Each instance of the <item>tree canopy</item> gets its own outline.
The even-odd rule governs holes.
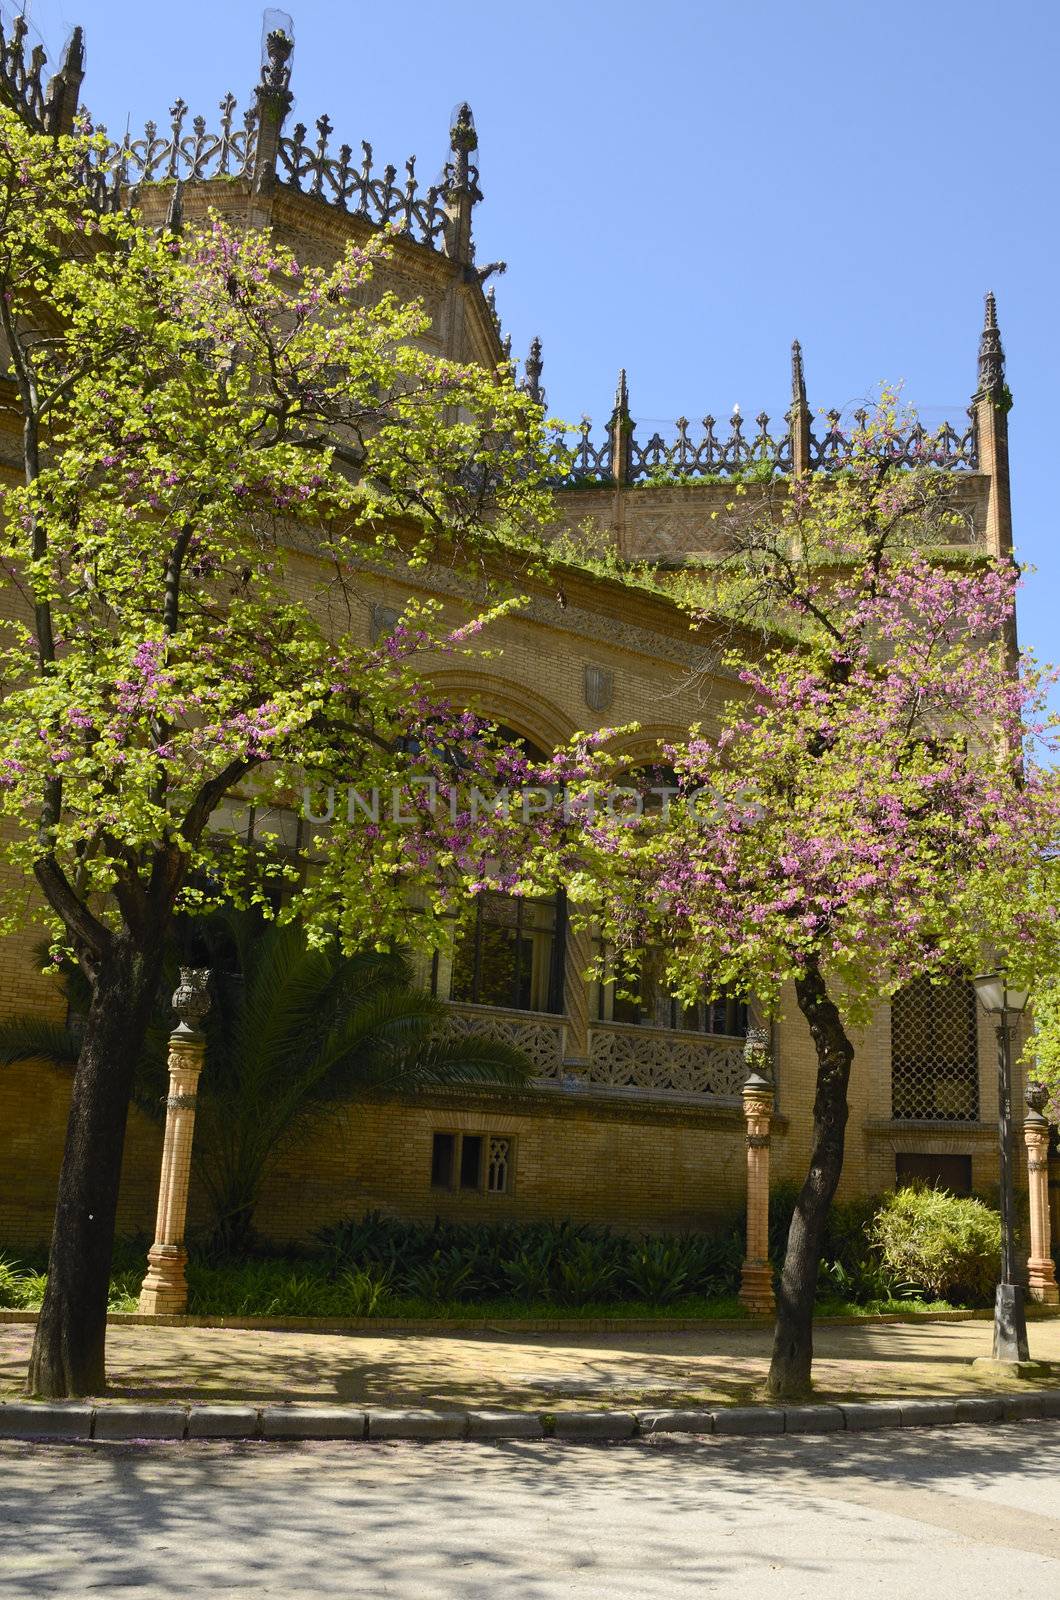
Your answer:
[[[296,807],[307,784],[404,785],[451,780],[455,750],[465,774],[487,775],[485,724],[431,695],[421,676],[425,656],[467,648],[488,617],[469,609],[456,627],[425,599],[377,644],[368,643],[364,567],[472,561],[503,545],[513,566],[533,559],[549,500],[541,485],[547,456],[539,408],[514,386],[511,371],[444,360],[416,343],[429,327],[422,304],[376,291],[371,279],[388,243],[348,246],[334,265],[307,269],[267,234],[235,230],[217,219],[152,234],[129,217],[95,214],[78,186],[85,141],[36,139],[4,112],[0,141],[0,311],[28,443],[25,483],[5,486],[2,561],[34,620],[8,619],[0,668],[4,693],[1,803],[20,833],[9,858],[37,876],[49,905],[78,949],[99,953],[117,919],[141,932],[171,903],[260,896],[276,861],[235,847],[208,824],[223,794],[239,786]],[[388,827],[317,837],[320,865],[303,909],[311,922],[338,921],[351,944],[363,934],[366,907],[379,940],[407,923],[410,879],[434,886],[437,852],[458,869],[475,830],[447,825],[440,811],[431,830]]]
[[[861,431],[849,471],[799,480],[766,499],[758,512],[735,503],[724,554],[685,583],[685,603],[697,616],[735,619],[723,655],[743,689],[729,701],[720,730],[693,730],[688,742],[669,751],[681,787],[662,827],[656,819],[612,827],[606,836],[620,890],[605,908],[617,944],[641,941],[652,928],[667,935],[672,979],[690,996],[707,984],[756,996],[770,1012],[779,1008],[784,987],[815,965],[827,971],[834,996],[851,1023],[864,1022],[879,999],[913,977],[976,970],[985,953],[1025,978],[1052,955],[1057,929],[1047,848],[1060,826],[1060,797],[1050,764],[1056,721],[1045,709],[1046,674],[1026,655],[1013,659],[1012,622],[1018,572],[1013,563],[964,548],[953,477],[926,466],[907,472],[892,465],[888,442],[904,424],[892,396]]]

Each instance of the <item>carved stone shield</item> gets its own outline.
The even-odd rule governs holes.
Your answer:
[[[370,612],[369,632],[370,640],[374,645],[384,634],[389,635],[399,620],[400,613],[395,608],[372,602]]]
[[[612,703],[614,690],[614,676],[612,671],[597,665],[586,664],[584,668],[584,698],[588,707],[597,712],[602,712],[608,709]]]

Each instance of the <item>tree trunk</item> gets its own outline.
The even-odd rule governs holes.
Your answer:
[[[101,1393],[105,1387],[105,1343],[107,1304],[127,1114],[136,1063],[142,1051],[162,965],[160,945],[146,954],[119,936],[108,951],[97,972],[84,1037],[75,1074],[50,1247],[46,1292],[39,1317],[26,1386],[28,1394],[57,1398]]]
[[[814,1302],[825,1225],[842,1171],[845,1130],[848,1115],[847,1092],[853,1049],[816,961],[795,984],[799,1006],[808,1023],[817,1052],[818,1064],[810,1167],[796,1203],[789,1232],[777,1303],[777,1315],[767,1394],[785,1402],[806,1397],[811,1389]]]

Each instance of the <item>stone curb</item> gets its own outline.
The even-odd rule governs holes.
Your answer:
[[[328,1405],[146,1404],[55,1402],[0,1402],[0,1439],[45,1442],[94,1442],[247,1440],[282,1442],[332,1440],[352,1441],[553,1439],[566,1441],[621,1440],[663,1433],[707,1434],[730,1437],[816,1436],[824,1434],[1060,1418],[1060,1389],[949,1398],[927,1396],[885,1401],[792,1406],[788,1408],[761,1406],[620,1411],[525,1412],[483,1409],[466,1411],[379,1407],[372,1409]]]

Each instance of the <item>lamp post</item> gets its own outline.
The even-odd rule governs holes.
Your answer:
[[[1008,984],[1003,975],[995,972],[973,979],[977,996],[984,1009],[995,1021],[998,1055],[999,1163],[1001,1230],[1001,1278],[996,1291],[993,1343],[993,1361],[1009,1363],[1027,1362],[1029,1358],[1023,1287],[1018,1278],[1016,1255],[1013,1151],[1011,1035],[1015,1021],[1028,1004],[1028,991]]]

